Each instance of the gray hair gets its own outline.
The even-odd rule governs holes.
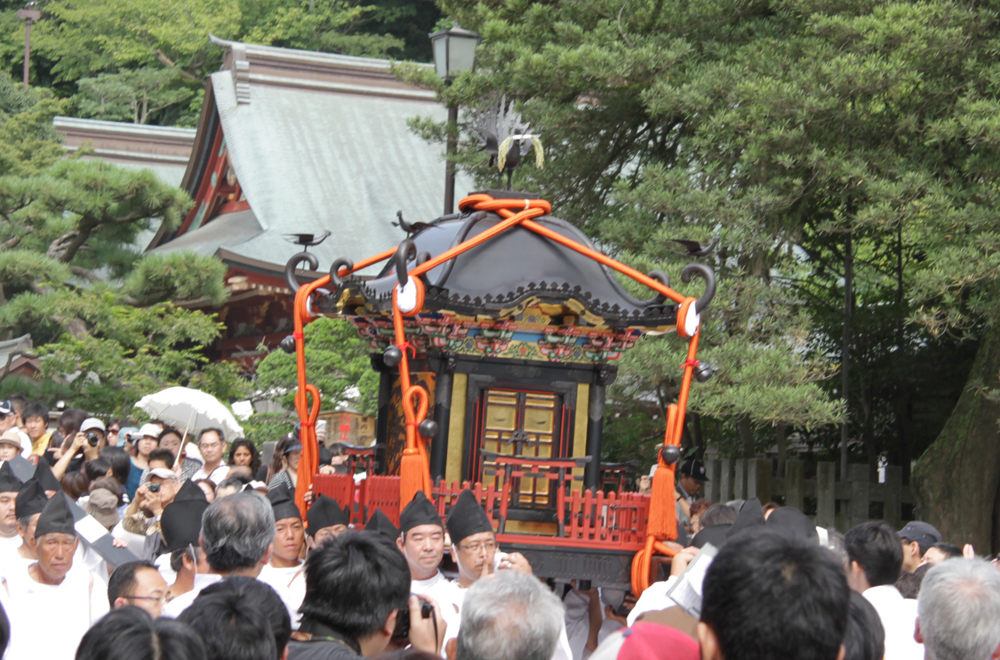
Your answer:
[[[1000,644],[1000,573],[987,561],[980,559],[956,559],[941,562],[927,573],[922,583],[918,601],[918,618],[927,658],[935,660],[964,660],[970,658],[988,658]]]
[[[253,568],[263,559],[275,536],[275,521],[272,508],[267,499],[255,491],[250,491],[215,500],[205,511],[202,518],[201,544],[211,570],[224,575],[235,571]]]
[[[550,660],[555,650],[564,622],[564,609],[560,600],[535,577],[512,571],[501,571],[493,578],[480,579],[469,588],[463,601],[456,653],[458,660]]]

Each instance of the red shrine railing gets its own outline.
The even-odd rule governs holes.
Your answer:
[[[480,482],[441,482],[432,488],[434,500],[443,519],[462,490],[471,490],[486,511],[497,532],[497,539],[499,543],[562,547],[592,548],[633,552],[643,548],[646,540],[650,503],[650,496],[627,492],[598,493],[558,486],[555,533],[546,534],[535,531],[523,534],[506,530],[506,516],[512,498],[506,486],[498,490],[492,482],[485,486]],[[378,508],[398,527],[400,514],[399,497],[399,477],[370,475],[356,483],[351,475],[315,475],[313,484],[314,492],[336,499],[341,506],[350,505],[352,525],[361,527]]]

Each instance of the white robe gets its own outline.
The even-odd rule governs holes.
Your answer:
[[[303,565],[286,568],[276,568],[268,564],[263,567],[257,579],[271,586],[277,593],[282,600],[289,614],[293,630],[297,630],[301,620],[301,616],[298,612],[304,598],[306,589]]]
[[[106,588],[100,579],[87,570],[70,570],[59,586],[43,585],[32,579],[26,569],[22,572],[12,570],[4,577],[8,593],[7,612],[11,625],[11,641],[4,660],[73,660],[80,641],[91,625],[110,610]]]
[[[164,605],[162,612],[162,616],[170,618],[177,618],[187,607],[191,605],[202,589],[223,579],[223,576],[216,574],[198,574],[194,576],[194,581],[192,590],[177,597]]]

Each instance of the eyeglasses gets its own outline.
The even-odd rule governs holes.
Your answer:
[[[112,427],[107,430],[108,435],[109,434],[115,434],[119,433],[120,429],[118,428],[114,428]]]
[[[487,542],[485,543],[476,543],[468,545],[463,545],[459,544],[458,547],[463,550],[470,552],[474,554],[478,554],[482,550],[489,552],[497,548],[497,544],[494,542]]]
[[[165,594],[160,596],[125,596],[126,599],[130,599],[147,600],[158,602],[161,606],[166,604],[173,600],[172,596],[169,594]]]

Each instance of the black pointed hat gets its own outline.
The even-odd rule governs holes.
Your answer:
[[[271,504],[276,521],[289,518],[301,518],[300,512],[294,501],[294,494],[286,485],[282,485],[269,490],[267,497]]]
[[[21,488],[16,498],[16,516],[19,520],[42,512],[49,500],[37,479],[31,477]]]
[[[39,457],[39,463],[35,471],[34,476],[40,483],[44,491],[53,491],[60,492],[62,489],[61,485],[52,472],[50,467],[44,457]]]
[[[312,537],[321,529],[338,525],[349,525],[349,513],[341,508],[338,502],[332,498],[318,494],[307,512],[308,532]]]
[[[413,500],[405,507],[400,516],[401,530],[404,533],[417,526],[430,524],[443,527],[440,517],[433,502],[429,500],[422,490],[417,492]]]
[[[36,539],[44,535],[54,533],[75,534],[74,519],[69,505],[70,501],[68,496],[63,493],[58,493],[49,500],[42,511],[37,523],[35,535]]]
[[[195,484],[196,489],[203,494],[200,500],[192,497],[178,501],[177,498],[164,508],[160,521],[161,533],[168,552],[193,545],[198,546],[201,527],[202,517],[209,504],[200,488]]]
[[[4,462],[0,467],[0,492],[19,492],[24,483],[15,476],[8,462]]]
[[[189,480],[184,482],[174,498],[173,502],[194,501],[203,501],[207,503],[207,498],[204,492],[200,486],[192,480]]]
[[[766,527],[786,536],[814,542],[818,542],[818,533],[814,523],[798,509],[791,507],[778,507],[771,512],[766,521]]]
[[[747,529],[761,527],[765,526],[765,519],[761,503],[758,498],[753,498],[746,501],[741,508],[736,519],[727,533],[727,537],[731,537]]]
[[[469,536],[486,531],[494,531],[493,527],[483,508],[470,490],[463,490],[449,511],[446,521],[447,528],[452,544],[457,544]]]
[[[365,527],[365,531],[375,531],[381,533],[394,541],[401,533],[389,519],[380,509],[376,509],[374,513],[370,517]]]

